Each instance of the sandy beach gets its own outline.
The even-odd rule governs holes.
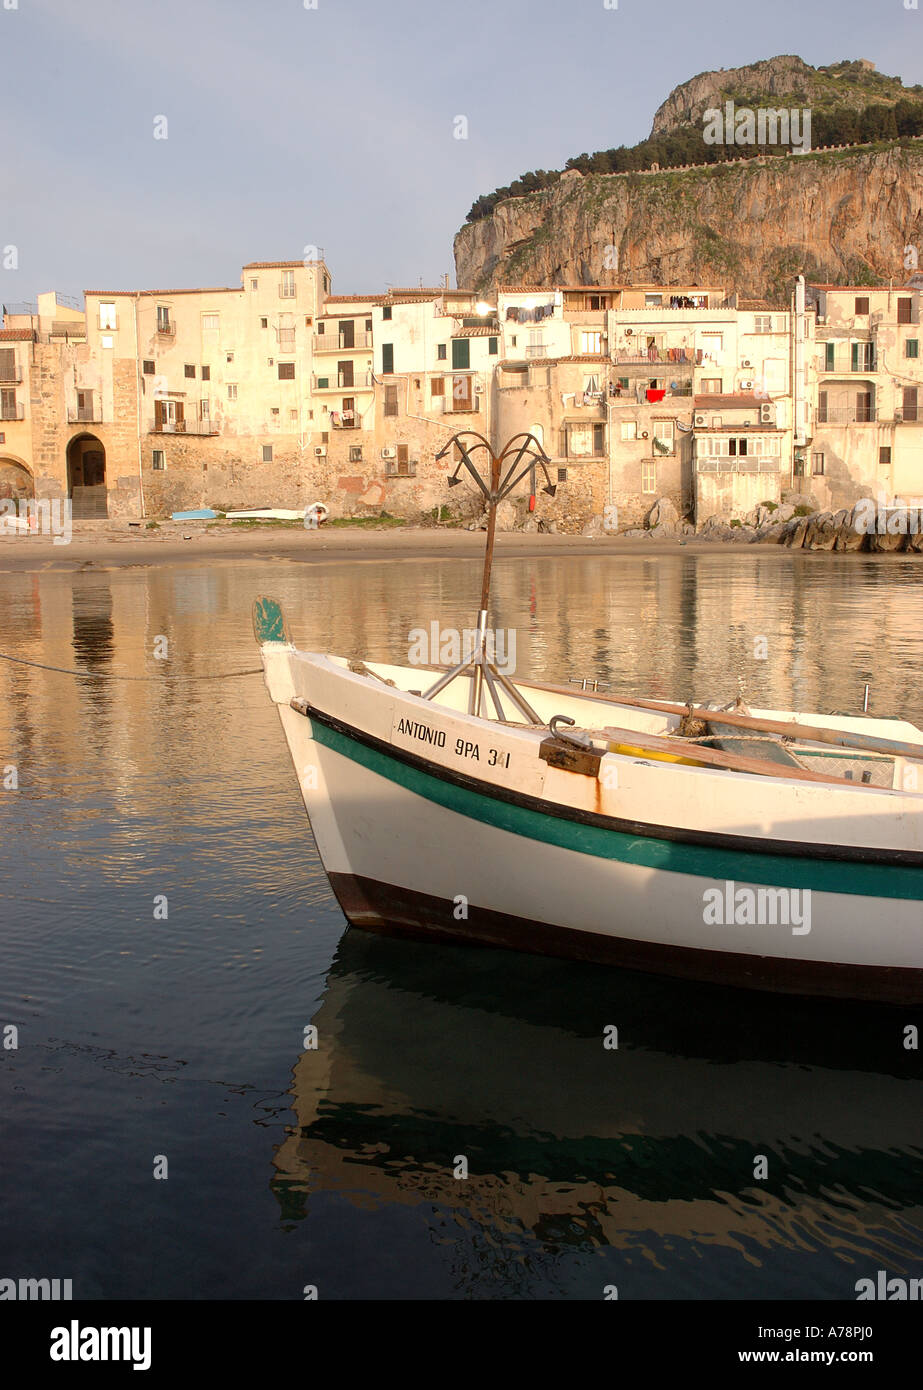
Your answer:
[[[265,530],[224,528],[207,529],[202,523],[164,523],[155,531],[129,529],[125,524],[75,523],[71,542],[57,545],[50,536],[0,536],[0,572],[103,570],[125,567],[229,563],[252,558],[271,558],[298,564],[343,562],[366,563],[384,560],[475,559],[483,555],[485,533],[445,528],[323,528],[316,530],[267,526]],[[562,534],[506,532],[497,534],[497,558],[524,558],[572,556],[651,557],[689,552],[716,556],[744,552],[785,559],[794,555],[810,555],[819,562],[832,558],[829,552],[794,551],[777,545],[707,541],[693,536],[671,541],[609,536],[593,538]]]

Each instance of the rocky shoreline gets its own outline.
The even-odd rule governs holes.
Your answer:
[[[819,510],[812,495],[784,491],[780,503],[764,502],[739,519],[709,516],[699,527],[683,520],[670,499],[660,498],[648,515],[646,526],[618,533],[626,538],[677,539],[694,538],[699,541],[776,544],[794,549],[846,552],[906,552],[923,553],[923,508],[911,505],[878,506],[872,499],[861,499],[851,507],[834,512]],[[603,529],[592,522],[582,532],[588,536],[603,534]]]

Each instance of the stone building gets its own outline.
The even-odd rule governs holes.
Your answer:
[[[473,485],[447,489],[457,459],[444,449],[456,431],[474,431],[496,447],[522,432],[534,433],[549,457],[554,498],[542,491],[541,469],[527,476],[504,513],[503,525],[520,525],[530,516],[576,531],[595,518],[621,530],[642,523],[658,498],[668,498],[687,519],[742,516],[789,486],[812,491],[825,509],[849,506],[860,496],[923,495],[923,402],[919,403],[919,291],[816,286],[797,288],[790,312],[742,299],[724,286],[502,286],[486,298],[447,286],[398,288],[370,295],[336,295],[321,252],[311,261],[249,262],[235,287],[143,291],[87,290],[84,309],[53,294],[41,295],[37,306],[6,306],[0,341],[0,496],[71,497],[76,517],[153,517],[192,507],[327,506],[332,514],[474,518],[483,505]]]

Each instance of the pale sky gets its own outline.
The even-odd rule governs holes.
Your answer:
[[[447,270],[455,284],[451,242],[474,199],[534,168],[559,168],[572,154],[636,142],[648,134],[654,110],[676,84],[700,72],[794,51],[814,65],[863,56],[910,86],[923,81],[923,8],[908,11],[903,0],[624,0],[609,10],[605,0],[308,0],[186,0],[0,0],[0,247],[17,247],[19,269],[0,269],[0,302],[33,300],[39,292],[235,285],[247,260],[300,259],[307,244],[323,247],[337,293],[379,291],[388,285],[434,284]],[[468,139],[454,139],[457,116],[467,117]],[[166,117],[167,139],[154,139],[155,118]]]

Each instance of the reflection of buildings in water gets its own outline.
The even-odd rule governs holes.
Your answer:
[[[715,992],[630,974],[493,953],[389,941],[351,930],[342,938],[317,1016],[318,1050],[302,1053],[294,1067],[292,1093],[296,1124],[274,1155],[274,1190],[286,1221],[307,1216],[312,1194],[337,1194],[364,1210],[396,1204],[417,1208],[445,1246],[458,1291],[470,1291],[493,1262],[609,1246],[639,1254],[660,1268],[671,1241],[728,1248],[757,1268],[773,1249],[833,1251],[844,1262],[843,1297],[852,1296],[851,1261],[877,1259],[883,1247],[894,1270],[919,1260],[920,1208],[915,1153],[921,1137],[912,1067],[894,1075],[893,1015],[879,1017],[882,1058],[868,1057],[871,1026],[854,1046],[844,1041],[846,1014],[839,1005]],[[603,1048],[604,1027],[618,1018],[619,1050]],[[754,1158],[762,1152],[769,1160],[769,1180],[754,1180]],[[470,1164],[468,1180],[455,1179],[452,1166],[462,1153]],[[525,1265],[516,1282],[530,1283]]]

